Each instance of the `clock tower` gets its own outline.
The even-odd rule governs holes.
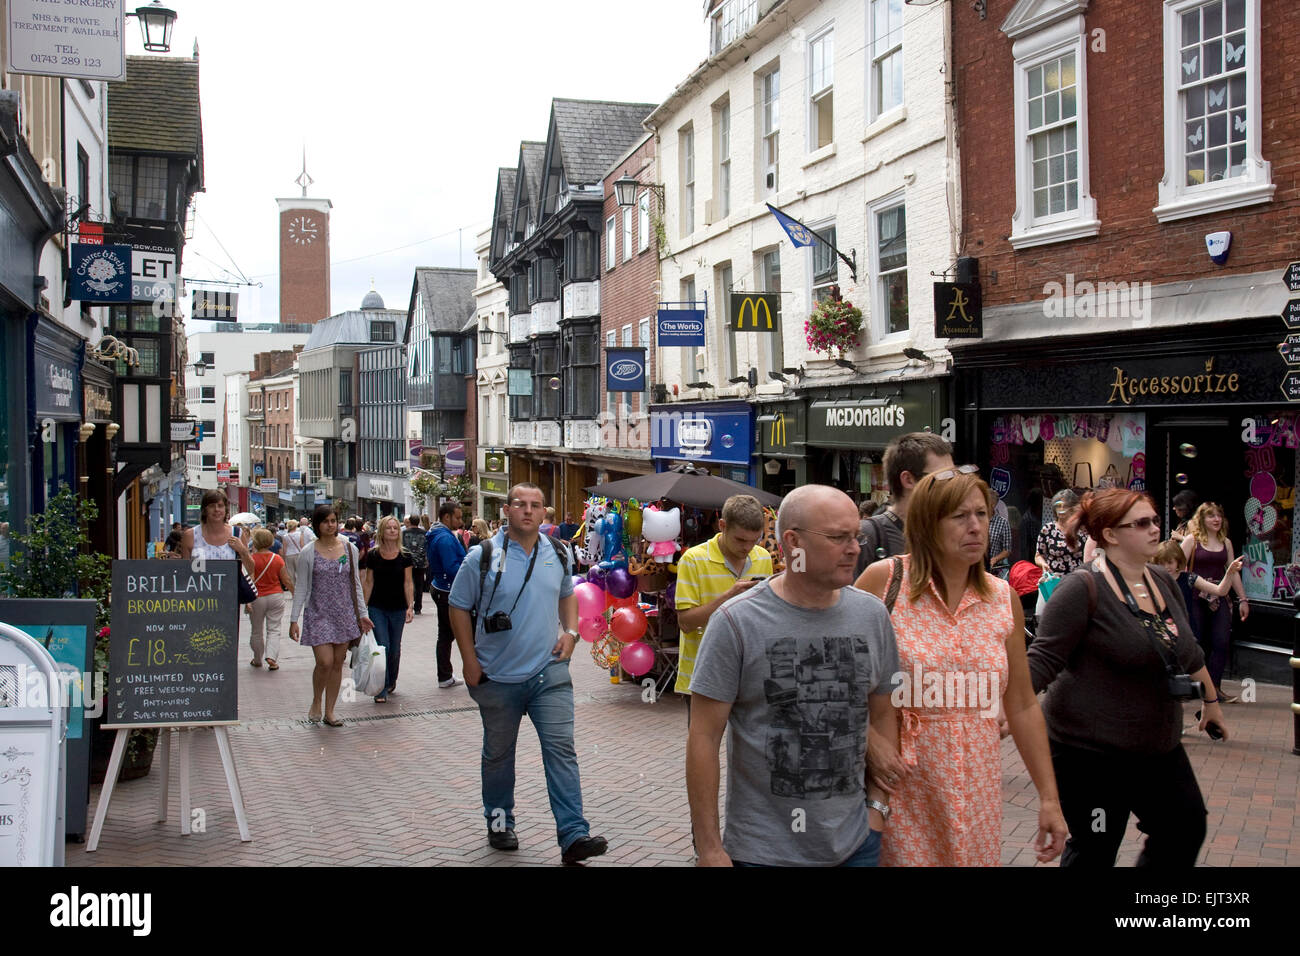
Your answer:
[[[330,279],[329,214],[332,204],[328,199],[307,197],[307,188],[313,181],[306,171],[304,151],[303,169],[296,181],[303,191],[300,197],[276,199],[279,209],[279,226],[280,288],[279,319],[281,323],[312,324],[330,315]]]

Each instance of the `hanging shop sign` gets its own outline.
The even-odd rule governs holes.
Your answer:
[[[83,386],[83,397],[86,420],[90,422],[103,423],[112,421],[113,405],[112,388],[85,382]]]
[[[131,300],[138,301],[175,303],[177,290],[176,257],[175,252],[163,252],[152,249],[133,247],[131,254]]]
[[[1278,345],[1278,349],[1285,363],[1289,366],[1300,365],[1300,334],[1293,334],[1287,336],[1285,340]]]
[[[480,487],[485,494],[502,497],[505,497],[508,493],[509,488],[507,479],[486,476],[480,477]]]
[[[444,476],[451,476],[464,475],[466,471],[466,444],[464,440],[453,440],[447,442],[447,449],[444,458]]]
[[[191,443],[200,441],[200,423],[196,420],[171,420],[170,442]]]
[[[645,363],[646,363],[645,349],[641,347],[606,348],[606,392],[644,392],[646,387]]]
[[[227,483],[232,482],[230,462],[218,462],[217,469],[217,479],[219,483]]]
[[[35,410],[38,418],[50,417],[63,420],[80,418],[80,409],[76,401],[81,384],[80,376],[75,362],[58,359],[41,350],[37,350],[35,357]]]
[[[1294,261],[1289,263],[1283,274],[1283,281],[1292,293],[1300,292],[1300,261]]]
[[[660,406],[651,408],[652,457],[669,460],[700,460],[748,466],[753,445],[753,426],[750,407],[747,402],[704,409],[698,408],[682,410],[680,406]]]
[[[278,478],[270,478],[262,477],[259,482],[259,489],[263,496],[270,494],[278,494]]]
[[[8,55],[5,66],[6,72],[82,79],[89,81],[125,81],[125,0],[83,0],[79,3],[54,3],[49,0],[10,0],[8,7]]]
[[[420,467],[420,461],[424,451],[422,439],[418,438],[408,439],[408,459],[410,468],[415,469]]]
[[[1300,402],[1300,370],[1292,369],[1287,372],[1284,377],[1280,386],[1283,394],[1288,402]]]
[[[489,452],[484,456],[484,471],[495,474],[504,473],[506,466],[506,457],[503,453]]]
[[[729,295],[729,320],[732,331],[737,333],[744,332],[775,333],[780,334],[780,293],[734,292]]]
[[[807,430],[807,405],[802,401],[791,401],[761,406],[756,423],[759,430],[760,451],[767,457],[800,456],[804,454]]]
[[[706,312],[701,309],[678,310],[672,309],[660,309],[657,313],[657,344],[661,347],[705,347],[705,334]]]
[[[935,282],[934,287],[934,306],[935,338],[946,338],[979,339],[983,337],[981,288],[979,283],[961,283]]]
[[[194,291],[191,298],[191,318],[201,320],[234,322],[238,320],[238,292],[204,291]]]
[[[1295,331],[1300,329],[1300,299],[1292,299],[1287,302],[1281,315],[1282,320],[1288,329]]]
[[[103,245],[102,240],[98,243],[76,242],[71,244],[69,270],[71,299],[91,304],[124,303],[132,301],[131,273],[132,251],[129,245]]]

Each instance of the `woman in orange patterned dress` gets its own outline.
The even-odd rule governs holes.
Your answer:
[[[886,600],[896,593],[892,611],[901,669],[892,692],[899,724],[899,753],[872,755],[873,779],[891,793],[889,818],[882,846],[882,866],[997,866],[1000,862],[1002,794],[998,714],[1002,710],[1039,795],[1038,834],[1035,841],[1038,859],[1046,863],[1060,854],[1068,834],[1057,793],[1044,721],[1031,685],[1026,659],[1021,603],[1006,582],[983,571],[993,496],[972,465],[926,475],[912,490],[905,529],[909,554],[872,564],[856,584]],[[879,738],[872,735],[870,747],[879,747]]]

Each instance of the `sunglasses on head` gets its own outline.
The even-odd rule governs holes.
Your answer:
[[[936,482],[950,479],[958,475],[978,474],[980,468],[976,465],[963,465],[954,469],[950,469],[938,472],[924,473],[932,476]]]

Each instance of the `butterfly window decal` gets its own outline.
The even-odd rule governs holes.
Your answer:
[[[1203,126],[1198,125],[1194,133],[1188,137],[1189,143],[1194,146],[1201,144],[1203,137]]]
[[[1244,114],[1236,114],[1234,117],[1234,128],[1237,133],[1245,133],[1247,129],[1247,125]]]
[[[1212,87],[1207,90],[1210,107],[1220,107],[1224,104],[1227,91],[1226,86],[1220,86],[1217,91]]]
[[[1194,54],[1189,60],[1185,58],[1182,67],[1187,77],[1191,78],[1195,76],[1197,71],[1199,56]]]
[[[1230,41],[1225,42],[1225,57],[1227,62],[1235,64],[1241,61],[1244,66],[1244,56],[1246,48],[1244,38],[1240,47],[1234,47]]]

